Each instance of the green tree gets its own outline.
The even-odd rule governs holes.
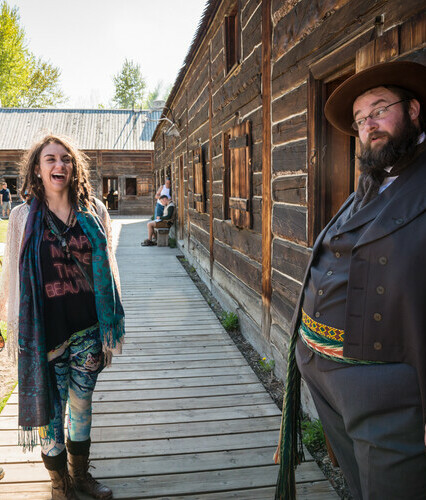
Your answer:
[[[125,59],[121,71],[114,76],[113,80],[115,87],[115,93],[112,100],[115,106],[122,109],[139,108],[143,107],[144,101],[144,92],[146,85],[139,64],[135,63],[131,60]]]
[[[151,108],[152,104],[154,101],[159,99],[162,84],[160,81],[154,88],[154,89],[149,92],[145,100],[144,99],[143,107],[147,109]]]
[[[25,39],[25,32],[20,23],[19,11],[16,7],[10,8],[5,0],[0,4],[0,99],[3,107],[44,107],[54,105],[64,101],[64,96],[59,87],[60,70],[52,65],[36,58],[28,49]]]
[[[0,98],[2,105],[6,107],[13,106],[19,106],[19,101],[22,89],[26,82],[28,81],[31,69],[28,66],[28,59],[30,55],[25,45],[25,33],[19,24],[19,13],[16,7],[12,9],[8,6],[6,2],[2,2],[0,12]]]
[[[61,74],[59,68],[55,67],[51,64],[40,59],[34,59],[32,65],[32,69],[27,87],[24,91],[22,96],[21,103],[22,107],[44,107],[56,105],[65,101],[64,95],[60,89],[58,83]]]

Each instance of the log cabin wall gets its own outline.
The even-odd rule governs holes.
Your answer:
[[[122,215],[143,214],[150,214],[153,209],[153,187],[152,183],[153,151],[104,151],[84,151],[90,159],[90,179],[96,197],[106,202],[105,179],[112,178],[117,179],[118,192],[117,197],[118,204],[115,213]],[[19,166],[24,152],[20,150],[0,150],[0,180],[6,180],[9,184],[14,181],[17,190],[21,189],[22,181],[19,172]],[[18,202],[19,198],[13,193],[13,203]]]
[[[23,151],[9,150],[0,150],[0,181],[6,181],[11,192],[12,196],[12,202],[13,204],[20,199],[19,198],[16,193],[18,192],[21,186],[21,180],[19,174],[19,164],[21,160],[22,155]]]
[[[169,122],[163,121],[154,132],[156,183],[161,182],[159,173],[168,167],[172,173],[174,197],[178,202],[178,235],[180,247],[225,308],[238,312],[242,331],[259,353],[275,360],[276,375],[284,377],[291,320],[313,243],[320,230],[356,185],[357,177],[355,154],[358,148],[357,141],[339,133],[324,121],[323,108],[326,98],[341,81],[371,64],[397,59],[413,60],[425,64],[426,20],[424,2],[417,0],[326,0],[321,2],[309,0],[223,0],[210,3],[204,18],[205,24],[193,43],[192,50],[166,104],[164,114],[175,121],[180,133],[180,138],[166,136]],[[239,61],[230,69],[228,61],[230,49],[227,45],[230,19],[236,11],[239,24]],[[250,179],[250,191],[242,194],[243,176],[235,183],[235,171],[240,173],[243,162]],[[313,413],[309,399],[305,397],[305,408]]]

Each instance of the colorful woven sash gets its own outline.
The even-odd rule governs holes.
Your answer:
[[[377,361],[368,361],[349,358],[343,355],[343,350],[344,330],[337,329],[320,323],[314,320],[310,317],[302,309],[302,319],[299,328],[299,335],[306,346],[321,356],[334,361],[350,364],[377,364]]]

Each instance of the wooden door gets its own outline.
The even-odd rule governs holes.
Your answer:
[[[205,190],[204,171],[203,158],[202,147],[200,146],[193,151],[193,165],[194,187],[194,192],[193,196],[194,202],[194,207],[198,212],[203,213],[205,212]]]
[[[245,228],[250,228],[252,220],[251,215],[251,179],[252,175],[251,170],[251,125],[248,121],[233,127],[228,132],[227,142],[229,150],[229,174],[230,180],[228,205],[232,222],[238,227]]]
[[[183,155],[181,155],[179,159],[178,169],[178,219],[179,235],[179,239],[183,239],[184,217],[184,172]]]

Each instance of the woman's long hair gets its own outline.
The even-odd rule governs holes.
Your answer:
[[[40,163],[40,156],[43,149],[48,144],[55,143],[63,146],[72,158],[72,167],[71,179],[69,187],[69,197],[71,205],[79,207],[81,204],[90,210],[91,205],[92,189],[89,179],[89,160],[87,156],[74,145],[70,139],[64,136],[49,134],[31,147],[24,156],[21,165],[21,173],[24,179],[20,193],[22,198],[28,201],[34,197],[41,202],[45,202],[45,192],[43,183],[41,178],[37,177],[36,168]]]

